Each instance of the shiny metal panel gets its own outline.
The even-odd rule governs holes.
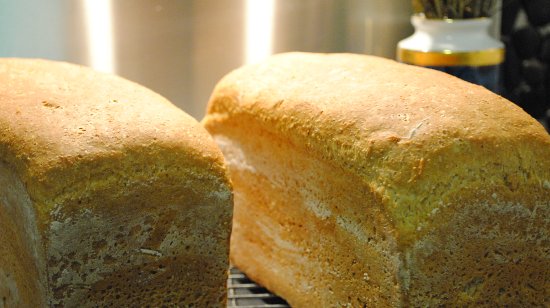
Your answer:
[[[222,76],[245,62],[246,2],[264,0],[92,0],[96,3],[107,1],[111,11],[109,26],[113,40],[112,45],[113,69],[115,73],[144,85],[163,95],[197,119],[203,118],[209,96],[215,84]],[[410,1],[391,0],[276,0],[274,4],[272,42],[272,53],[296,50],[318,52],[348,52],[365,53],[394,58],[396,43],[413,32],[409,20],[411,12]],[[0,57],[36,57],[67,61],[92,66],[89,14],[84,0],[21,0],[17,1],[0,0]],[[99,20],[95,24],[95,28],[106,25]]]

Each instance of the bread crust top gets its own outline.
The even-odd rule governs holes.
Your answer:
[[[317,54],[296,52],[276,55],[262,63],[245,66],[230,73],[218,83],[210,100],[204,124],[212,133],[223,133],[223,125],[246,125],[246,120],[258,121],[264,128],[285,136],[290,142],[304,148],[313,155],[329,160],[360,175],[371,190],[378,192],[386,207],[389,218],[395,225],[401,239],[408,243],[421,234],[424,227],[429,227],[431,217],[440,207],[461,202],[520,202],[530,208],[550,205],[550,137],[539,123],[514,104],[484,88],[434,70],[402,64],[389,60],[371,56],[348,54]]]
[[[24,182],[32,199],[40,203],[39,214],[47,214],[64,195],[71,194],[71,189],[85,193],[94,180],[102,177],[106,179],[113,175],[130,178],[129,174],[137,174],[149,165],[163,165],[167,170],[157,170],[158,176],[163,172],[179,172],[171,170],[170,166],[187,166],[195,176],[212,176],[227,184],[221,153],[209,135],[198,122],[165,99],[147,88],[117,76],[98,72],[89,68],[67,63],[37,59],[0,58],[0,159],[12,166]]]

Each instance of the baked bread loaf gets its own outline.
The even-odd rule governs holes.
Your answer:
[[[364,55],[290,53],[277,55],[262,63],[237,69],[222,79],[214,89],[203,124],[222,148],[234,187],[235,205],[230,254],[232,262],[250,277],[287,300],[294,307],[407,307],[483,305],[533,306],[548,305],[550,292],[550,137],[539,123],[513,104],[483,88],[433,70],[405,65],[389,60]]]
[[[99,73],[80,66],[43,60],[17,59],[0,59],[0,248],[0,307],[99,307],[224,306],[225,298],[232,210],[232,195],[221,153],[210,136],[199,123],[160,96],[145,88],[116,76]]]

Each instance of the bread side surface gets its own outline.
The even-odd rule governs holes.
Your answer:
[[[29,197],[44,260],[35,262],[38,269],[46,274],[45,296],[47,304],[70,306],[170,304],[223,306],[225,301],[225,287],[232,208],[231,186],[226,176],[221,153],[206,131],[192,118],[152,91],[121,78],[66,63],[25,59],[1,59],[0,67],[0,160],[20,179]],[[12,269],[7,265],[1,264],[0,268]]]
[[[37,224],[32,203],[25,189],[23,184],[14,171],[5,164],[0,162],[0,220],[1,224],[0,241],[0,247],[2,247],[2,254],[0,254],[0,307],[39,307],[46,306],[46,285],[45,258],[43,250],[39,249],[42,245],[42,240],[38,233]]]
[[[301,148],[290,145],[287,141],[248,122],[247,129],[252,129],[259,135],[248,139],[245,132],[232,126],[224,126],[222,131],[215,131],[216,140],[223,150],[236,189],[235,200],[236,204],[231,242],[231,259],[234,265],[244,271],[254,280],[288,300],[292,306],[332,307],[393,306],[400,303],[401,291],[396,276],[400,263],[397,251],[396,239],[392,228],[379,206],[367,207],[359,211],[355,204],[367,202],[376,204],[377,195],[357,184],[361,179],[330,163],[315,159]]]
[[[377,198],[350,206],[361,212],[370,207],[379,207],[386,220],[391,224],[397,247],[395,252],[402,263],[395,274],[400,284],[402,304],[478,303],[531,304],[544,302],[548,297],[547,279],[550,262],[548,251],[548,219],[550,203],[550,138],[539,123],[510,102],[482,88],[438,72],[373,57],[346,54],[330,55],[291,53],[274,56],[266,62],[237,69],[219,82],[212,96],[204,124],[209,131],[225,137],[228,128],[239,131],[229,138],[246,145],[246,139],[258,138],[260,130],[267,131],[315,159],[329,163],[360,179],[354,183],[375,194]],[[239,214],[240,197],[236,197],[236,218]],[[242,193],[239,184],[235,182],[236,196]],[[362,229],[368,229],[370,222],[363,222]]]

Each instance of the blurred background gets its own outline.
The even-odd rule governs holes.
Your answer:
[[[196,118],[202,120],[210,93],[218,80],[228,72],[246,63],[258,61],[273,53],[288,51],[345,52],[367,53],[394,58],[396,43],[413,32],[409,19],[412,11],[410,0],[367,1],[363,0],[111,0],[0,0],[0,57],[35,57],[66,61],[90,66],[103,71],[112,72],[153,89]]]
[[[218,80],[228,72],[246,63],[259,61],[271,54],[287,51],[348,52],[370,54],[395,59],[396,43],[414,32],[409,19],[413,11],[411,1],[405,0],[49,0],[0,0],[0,57],[35,57],[66,61],[93,67],[98,70],[115,73],[150,88],[164,96],[198,120],[203,118],[210,93]],[[546,111],[550,105],[550,79],[547,73],[547,66],[550,60],[550,0],[503,0],[493,19],[491,34],[505,42],[507,54],[503,69],[503,85],[501,94],[509,98],[542,121],[548,117]]]

